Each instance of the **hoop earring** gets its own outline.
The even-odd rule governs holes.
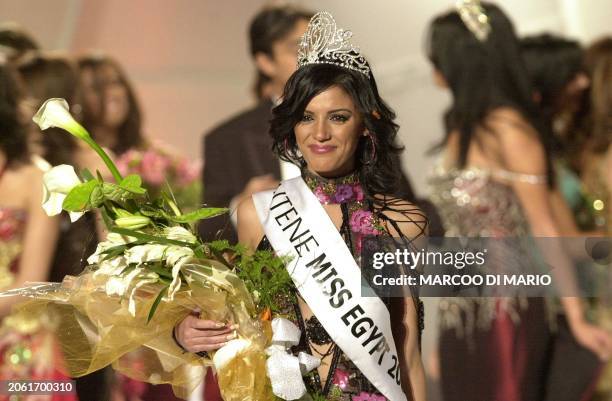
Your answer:
[[[371,132],[367,131],[369,132],[365,135],[369,140],[371,149],[370,156],[369,160],[365,161],[364,162],[365,165],[371,165],[375,164],[376,158],[376,145],[374,137]]]

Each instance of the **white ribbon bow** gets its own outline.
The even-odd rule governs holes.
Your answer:
[[[320,359],[304,352],[300,352],[297,357],[288,353],[291,347],[299,344],[300,340],[301,332],[298,327],[288,320],[283,318],[276,318],[272,320],[272,328],[273,332],[272,343],[265,351],[269,356],[266,363],[267,373],[272,385],[273,394],[285,400],[296,400],[305,395],[307,390],[303,381],[302,376],[306,374],[320,365]]]

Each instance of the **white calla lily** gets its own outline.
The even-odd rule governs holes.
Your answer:
[[[43,130],[53,127],[64,129],[76,137],[81,139],[87,143],[93,150],[97,152],[109,169],[117,182],[121,182],[122,177],[117,168],[108,155],[92,138],[88,131],[73,118],[69,111],[69,105],[65,99],[57,98],[52,98],[45,101],[32,120]]]
[[[43,178],[43,201],[42,206],[48,216],[54,216],[62,213],[62,205],[67,195],[73,188],[81,183],[73,167],[69,165],[59,165],[44,173]],[[70,212],[71,221],[76,221],[84,213],[76,212]]]
[[[113,247],[130,243],[136,241],[137,239],[133,237],[126,236],[116,233],[110,232],[112,233],[107,234],[106,241],[102,242],[98,244],[96,250],[93,254],[88,257],[87,261],[89,265],[98,264],[104,257],[103,252]],[[125,261],[125,258],[121,258]]]
[[[169,239],[181,241],[191,243],[196,243],[197,239],[191,232],[183,227],[179,226],[175,226],[171,227],[164,228],[164,236]]]
[[[73,118],[69,111],[69,105],[65,99],[57,98],[51,98],[44,102],[44,103],[33,118],[33,121],[43,130],[53,127],[61,128],[69,132],[73,135],[82,139],[88,138],[90,137],[86,130]]]

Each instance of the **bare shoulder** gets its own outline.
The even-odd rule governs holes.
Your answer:
[[[522,145],[531,144],[539,141],[537,133],[535,129],[524,116],[519,111],[509,107],[501,107],[490,112],[486,119],[486,124],[492,128],[502,143],[506,143]]]
[[[421,208],[417,205],[411,202],[401,198],[385,195],[375,195],[374,207],[381,219],[381,223],[392,236],[396,236],[401,235],[411,239],[426,235],[428,231],[428,218]]]
[[[263,229],[258,216],[252,197],[248,197],[240,203],[237,209],[238,225],[237,229],[239,242],[255,250],[264,235]]]

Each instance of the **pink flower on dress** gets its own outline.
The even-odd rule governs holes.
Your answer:
[[[357,395],[352,397],[352,401],[386,401],[386,399],[384,396],[380,395],[363,392],[361,392]]]
[[[350,218],[350,225],[353,232],[360,233],[364,235],[378,235],[378,230],[374,226],[374,221],[372,212],[365,210],[358,210],[353,212]]]
[[[345,202],[349,200],[353,197],[353,189],[351,185],[345,184],[340,184],[339,186],[338,184],[336,191],[334,195],[334,199],[337,203],[341,203]]]
[[[346,390],[349,384],[349,373],[345,371],[340,369],[336,369],[335,374],[334,372],[333,385],[337,386],[344,391],[345,390]]]
[[[314,193],[318,200],[323,204],[327,204],[331,202],[331,197],[324,192],[322,188],[319,186],[315,188]]]
[[[359,202],[364,200],[364,193],[362,188],[360,184],[355,184],[352,189],[355,195],[355,200]]]
[[[170,160],[163,155],[153,150],[147,150],[142,157],[141,172],[143,180],[147,183],[158,186],[164,183],[167,170],[170,164]]]

